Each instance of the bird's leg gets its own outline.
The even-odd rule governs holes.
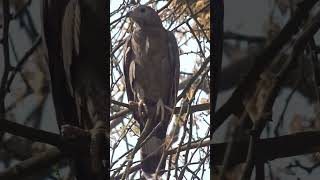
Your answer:
[[[106,155],[105,155],[103,150],[106,145],[107,131],[105,127],[105,122],[97,121],[95,124],[94,128],[90,130],[81,129],[81,128],[67,124],[61,126],[61,131],[62,135],[68,138],[70,138],[89,137],[91,139],[89,149],[90,150],[89,154],[92,160],[91,161],[91,171],[97,176],[98,180],[103,180],[105,175],[104,174],[105,170],[104,169],[103,160],[106,160]]]
[[[136,110],[137,108],[137,103],[134,101],[129,101],[128,104],[130,109],[132,110]]]
[[[138,103],[138,111],[140,116],[142,117],[146,116],[146,115],[148,111],[148,109],[144,101],[145,100],[140,100]]]
[[[165,109],[164,111],[165,107],[165,106],[162,100],[163,99],[159,99],[157,103],[156,116],[161,115],[160,118],[161,116],[161,121],[159,122],[163,121],[164,117]]]
[[[139,102],[131,101],[128,102],[129,106],[130,109],[134,111],[137,111],[139,117],[141,117],[142,121],[138,122],[140,123],[144,123],[143,124],[144,127],[147,122],[147,119],[148,109],[143,99],[139,100]]]
[[[137,109],[140,116],[142,117],[144,111],[145,113],[149,110],[148,109],[145,103],[144,104],[144,100],[140,100],[139,102],[131,101],[128,102],[129,106],[130,109],[135,110]]]

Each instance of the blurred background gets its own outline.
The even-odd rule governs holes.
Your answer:
[[[40,1],[22,0],[9,0],[9,6],[12,17],[10,21],[8,34],[9,62],[14,69],[6,77],[7,88],[1,87],[3,89],[7,89],[5,92],[5,98],[0,98],[0,103],[4,103],[5,107],[5,119],[30,127],[47,131],[58,134],[59,132],[56,120],[55,113],[50,90],[50,76],[44,54],[43,42],[41,36]],[[27,139],[6,133],[1,134],[0,151],[0,172],[4,172],[7,168],[16,166],[22,161],[38,155],[53,147],[50,145],[38,142],[33,142]],[[63,160],[42,171],[36,170],[35,174],[22,179],[38,180],[51,179],[67,180],[73,179],[67,160]],[[2,82],[6,68],[5,63],[3,44],[0,44],[0,77]],[[3,0],[0,0],[0,40],[4,35],[4,25]]]
[[[224,1],[225,10],[224,15],[224,29],[223,56],[221,78],[217,106],[217,110],[228,100],[237,85],[253,65],[254,56],[262,50],[280,31],[290,19],[297,8],[297,3],[302,2],[299,0],[249,0],[235,1]],[[267,138],[307,131],[312,131],[319,130],[319,100],[317,96],[316,83],[313,76],[314,68],[310,52],[305,52],[299,59],[298,65],[292,72],[287,80],[282,87],[279,95],[276,99],[273,107],[272,122],[268,122],[261,135],[261,138]],[[320,173],[319,167],[320,163],[318,153],[310,154],[278,159],[266,162],[264,167],[265,171],[265,179],[280,180],[295,179],[314,180],[319,179]],[[214,134],[214,143],[225,142],[231,138],[231,134],[230,129],[238,120],[235,116],[231,116]],[[235,166],[230,167],[226,173],[226,178],[231,180],[238,179],[241,174],[240,164]],[[319,32],[314,37],[315,43],[319,45]],[[319,8],[319,3],[316,3],[314,10]],[[214,173],[219,173],[219,166]],[[253,180],[255,175],[253,170]]]

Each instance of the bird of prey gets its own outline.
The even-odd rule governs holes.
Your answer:
[[[51,78],[52,92],[58,124],[61,131],[66,131],[68,136],[75,136],[86,134],[85,132],[91,132],[91,144],[89,157],[75,157],[75,167],[76,175],[78,180],[97,179],[101,180],[105,178],[106,172],[102,162],[105,157],[101,157],[106,148],[97,145],[97,136],[101,137],[101,130],[106,130],[107,126],[106,120],[108,115],[107,111],[108,107],[109,97],[107,93],[107,72],[106,51],[108,47],[106,39],[106,31],[105,22],[107,21],[105,13],[106,1],[78,0],[54,1],[56,0],[44,0],[42,3],[43,33],[47,49],[48,61]],[[71,126],[63,128],[64,123]]]
[[[124,73],[127,96],[130,105],[136,104],[138,108],[133,108],[133,117],[140,124],[141,137],[143,133],[151,137],[141,148],[142,169],[146,177],[154,176],[159,164],[159,169],[164,169],[165,165],[165,160],[160,162],[165,146],[166,131],[172,115],[172,110],[176,103],[177,89],[179,81],[179,73],[180,67],[178,46],[175,38],[172,32],[166,30],[162,25],[161,19],[156,11],[150,7],[145,5],[139,5],[126,15],[134,22],[135,27],[133,32],[126,41],[124,59]]]

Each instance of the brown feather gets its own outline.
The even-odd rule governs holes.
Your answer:
[[[157,102],[161,99],[166,106],[174,107],[176,103],[177,89],[179,81],[179,71],[180,67],[178,46],[173,33],[169,32],[163,28],[161,21],[157,13],[151,8],[147,6],[139,6],[128,14],[135,23],[136,27],[133,33],[131,34],[126,43],[124,59],[124,74],[128,100],[138,102],[142,100],[145,102],[148,110],[147,117],[141,116],[137,110],[133,110],[133,117],[140,123],[140,131],[143,132],[147,118],[151,118],[152,127],[156,127],[161,120],[160,116],[156,116]],[[142,161],[142,169],[146,175],[153,174],[156,170],[162,155],[167,128],[171,118],[171,113],[165,110],[164,123],[146,143],[141,149]],[[145,132],[149,133],[153,130],[148,128]],[[165,164],[160,165],[163,169]]]

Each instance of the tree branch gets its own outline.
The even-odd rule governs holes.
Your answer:
[[[33,128],[18,124],[19,123],[12,122],[5,119],[0,119],[0,130],[14,135],[23,137],[33,141],[36,141],[46,143],[57,147],[62,151],[67,153],[74,154],[75,151],[79,154],[85,154],[89,152],[90,138],[90,136],[81,137],[73,138],[75,139],[70,139],[64,138],[64,137],[57,134]]]

